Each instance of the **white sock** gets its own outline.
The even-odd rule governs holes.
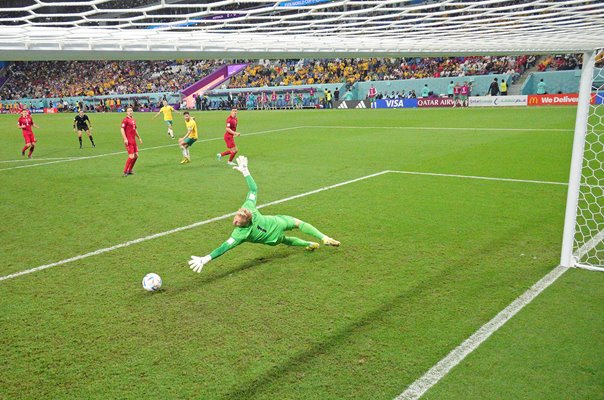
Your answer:
[[[184,147],[182,147],[182,153],[184,157],[187,157],[187,149]]]
[[[189,149],[187,146],[185,149],[187,159],[188,158],[190,157],[189,151]]]

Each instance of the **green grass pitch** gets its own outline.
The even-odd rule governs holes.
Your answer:
[[[91,114],[96,148],[85,138],[81,151],[71,126],[74,114],[34,116],[38,145],[31,161],[21,158],[22,137],[14,115],[0,115],[0,277],[84,255],[89,256],[46,269],[0,281],[0,398],[5,399],[392,399],[558,264],[575,114],[574,107],[554,108],[393,110],[318,110],[239,113],[239,152],[247,156],[259,190],[258,205],[307,194],[265,207],[264,214],[287,214],[305,220],[342,242],[341,248],[321,248],[312,254],[297,248],[244,244],[206,266],[201,274],[192,273],[187,264],[190,255],[205,255],[227,238],[232,228],[230,217],[126,246],[120,244],[232,213],[243,203],[246,187],[243,177],[214,156],[225,148],[222,138],[227,112],[195,112],[201,139],[191,148],[192,164],[180,165],[181,153],[167,135],[162,121],[149,114],[135,114],[143,141],[134,176],[121,177],[126,158],[119,129],[124,114]],[[424,395],[428,399],[604,399],[604,274],[571,269]],[[144,292],[140,281],[148,272],[159,273],[165,284],[159,293]],[[310,192],[384,171],[392,171],[325,190]],[[451,175],[542,181],[528,182],[465,178]],[[183,117],[175,115],[175,134],[184,134]]]

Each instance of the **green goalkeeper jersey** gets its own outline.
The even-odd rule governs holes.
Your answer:
[[[246,180],[249,190],[242,208],[250,210],[252,214],[252,221],[248,226],[235,228],[228,239],[220,246],[211,252],[210,256],[214,259],[240,244],[244,242],[248,242],[265,244],[273,246],[282,242],[284,237],[284,231],[290,222],[287,217],[277,216],[264,216],[256,209],[257,193],[257,186],[254,180],[251,176],[247,176]]]

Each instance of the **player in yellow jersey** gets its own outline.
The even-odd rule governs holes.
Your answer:
[[[182,153],[184,157],[180,164],[191,163],[189,152],[189,148],[197,141],[198,137],[197,125],[194,119],[190,115],[186,110],[183,114],[185,121],[187,132],[185,136],[179,139],[179,145],[182,149]]]
[[[174,139],[173,128],[172,129],[173,123],[173,119],[172,112],[176,112],[176,113],[180,114],[180,112],[176,110],[171,106],[170,106],[166,100],[163,100],[163,107],[155,114],[153,118],[155,118],[161,113],[163,113],[164,118],[164,122],[166,123],[168,127],[168,131],[167,132],[171,139]]]

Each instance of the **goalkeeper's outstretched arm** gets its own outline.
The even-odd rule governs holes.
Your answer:
[[[239,156],[237,159],[237,166],[233,168],[243,174],[246,180],[249,190],[242,208],[237,213],[234,224],[241,226],[237,219],[243,217],[248,220],[251,220],[251,210],[255,210],[256,206],[257,192],[258,188],[254,180],[251,176],[248,169],[248,159],[244,156]],[[204,257],[192,256],[188,266],[196,272],[200,272],[206,264],[242,243],[243,240],[236,239],[232,236],[220,246]]]
[[[218,247],[209,254],[205,256],[201,257],[195,256],[191,256],[191,259],[188,263],[192,270],[199,273],[203,268],[207,264],[211,261],[219,257],[228,251],[238,246],[242,242],[231,237],[224,242]]]
[[[248,187],[248,191],[245,202],[242,207],[247,209],[252,210],[256,208],[257,197],[258,187],[250,173],[248,167],[248,159],[244,156],[239,156],[236,160],[238,165],[232,168],[242,173],[246,180]]]

